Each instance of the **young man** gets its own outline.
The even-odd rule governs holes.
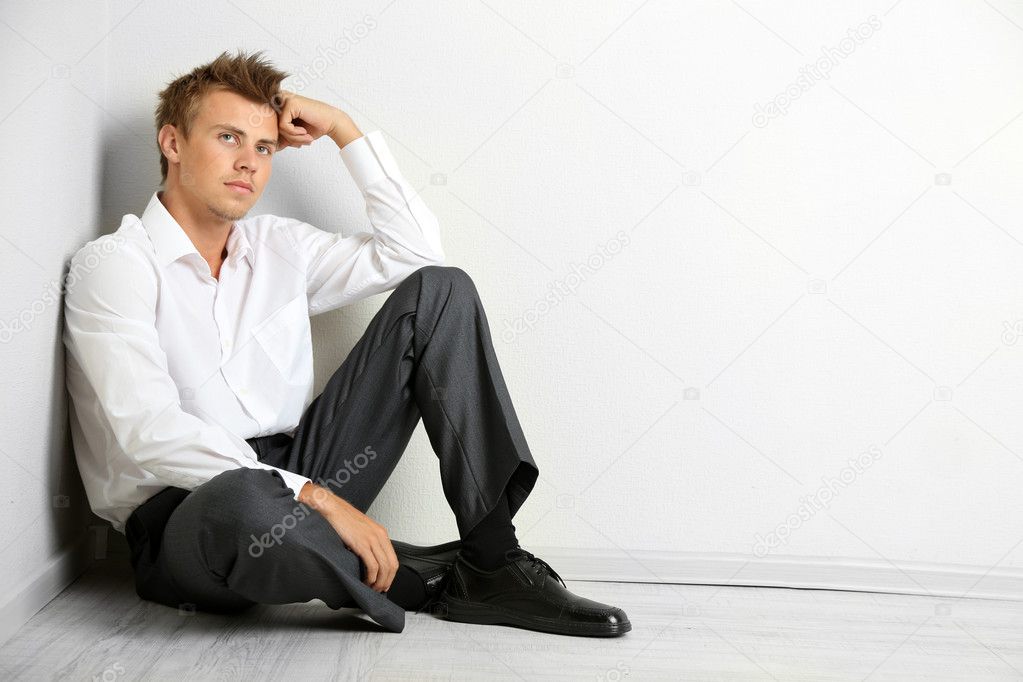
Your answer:
[[[89,242],[72,259],[65,302],[67,369],[73,443],[91,507],[128,538],[138,595],[173,607],[234,612],[258,603],[279,604],[321,599],[332,608],[357,606],[390,631],[403,630],[405,610],[425,609],[461,622],[506,624],[554,633],[614,637],[632,628],[623,610],[574,595],[546,562],[519,546],[511,520],[539,476],[496,359],[483,305],[468,273],[445,262],[437,219],[403,178],[379,130],[363,135],[346,112],[278,88],[286,75],[256,55],[225,54],[170,83],[161,93],[155,121],[165,189],[154,192],[142,216],[126,215],[117,231]],[[322,137],[330,138],[365,200],[373,232],[344,237],[293,218],[247,215],[269,183],[275,153],[308,145]],[[425,548],[390,541],[386,529],[365,513],[392,472],[420,418],[438,457],[443,491],[456,519],[461,541]],[[393,289],[356,346],[315,399],[309,317]]]

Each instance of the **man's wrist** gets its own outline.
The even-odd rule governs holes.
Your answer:
[[[328,489],[312,482],[308,481],[303,486],[298,497],[299,502],[306,504],[314,509],[324,515],[337,504],[340,499]]]
[[[349,143],[363,136],[363,134],[356,125],[349,115],[342,111],[329,134],[331,138],[340,150]]]

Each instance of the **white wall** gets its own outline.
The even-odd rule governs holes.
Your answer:
[[[46,3],[4,8],[4,177],[3,321],[30,305],[78,244],[117,227],[121,214],[139,213],[160,179],[151,112],[165,82],[226,49],[262,49],[293,76],[284,86],[348,110],[364,132],[381,128],[407,176],[441,219],[448,262],[472,273],[483,298],[505,374],[542,477],[515,521],[524,546],[549,549],[582,577],[847,586],[956,594],[1008,593],[1023,586],[1023,322],[1020,163],[1023,140],[1023,7],[1006,1],[768,3],[764,2],[382,2],[308,3],[281,12],[279,3],[185,2],[171,13],[158,3],[109,2],[101,14]],[[49,496],[72,488],[60,392],[56,306],[3,347],[8,380],[0,468],[10,519],[36,519],[18,539],[21,520],[0,529],[5,578],[21,580],[62,545]],[[279,157],[274,181],[255,211],[292,215],[345,234],[368,228],[361,200],[329,140]],[[396,538],[432,542],[456,536],[423,428],[371,511]],[[319,390],[358,338],[384,295],[314,319]],[[783,114],[764,111],[792,90]],[[760,541],[783,533],[786,541],[766,551]],[[67,78],[49,77],[58,62],[69,66]],[[827,61],[828,78],[810,72]]]
[[[0,491],[4,521],[0,526],[0,579],[5,587],[0,598],[0,640],[72,580],[90,558],[87,526],[98,521],[90,512],[71,448],[64,383],[61,292],[67,259],[86,241],[109,229],[110,218],[102,180],[110,162],[106,153],[123,134],[115,120],[100,107],[106,107],[110,42],[103,38],[118,20],[113,8],[100,3],[88,8],[58,3],[24,4],[5,3],[0,10],[0,137],[2,144],[0,171],[0,268],[3,294],[0,298],[0,368],[3,374],[0,408],[3,418],[0,439]]]

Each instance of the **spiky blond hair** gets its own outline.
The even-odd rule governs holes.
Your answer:
[[[155,114],[157,136],[164,125],[171,124],[178,128],[187,139],[204,96],[213,91],[222,89],[237,93],[259,104],[275,105],[279,105],[280,83],[289,75],[276,68],[262,57],[262,51],[246,54],[239,50],[234,57],[225,52],[207,64],[199,66],[169,83],[159,94],[159,101]],[[160,157],[162,182],[166,181],[169,163],[157,144]]]

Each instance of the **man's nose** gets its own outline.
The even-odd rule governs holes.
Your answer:
[[[246,149],[240,152],[236,160],[236,168],[252,171],[256,170],[259,162],[258,155],[254,149]]]

